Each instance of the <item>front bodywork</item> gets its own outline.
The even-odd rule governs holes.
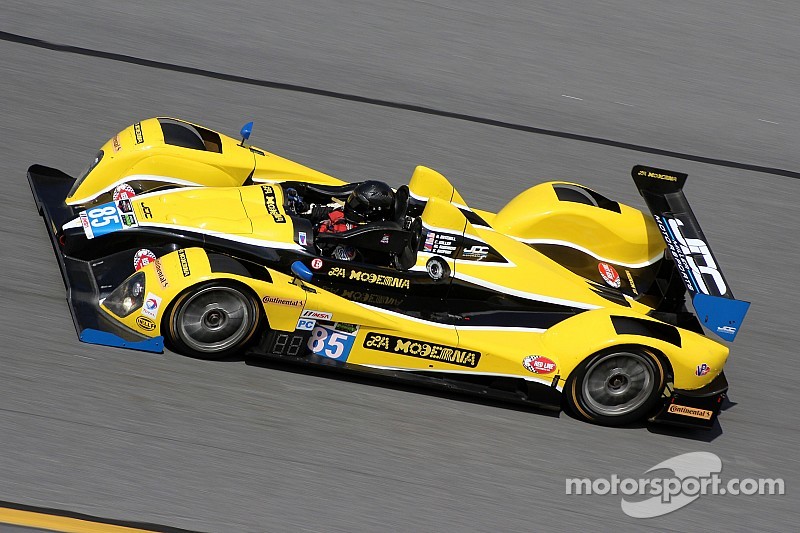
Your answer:
[[[137,122],[115,135],[103,145],[91,163],[70,188],[65,200],[66,205],[83,208],[104,203],[125,195],[127,191],[137,194],[179,187],[230,187],[253,183],[269,182],[278,179],[300,179],[314,183],[341,184],[340,180],[262,149],[247,145],[230,137],[204,127],[174,118],[158,117]]]

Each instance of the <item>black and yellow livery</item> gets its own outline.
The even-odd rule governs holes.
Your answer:
[[[432,169],[417,166],[407,186],[398,187],[391,219],[333,235],[317,234],[295,202],[330,204],[343,201],[355,186],[210,130],[174,119],[150,119],[126,129],[107,143],[89,170],[78,181],[56,170],[35,165],[28,170],[29,181],[48,229],[69,291],[69,303],[81,340],[160,352],[163,340],[175,351],[199,357],[220,357],[246,350],[262,356],[363,371],[557,409],[566,404],[583,419],[616,426],[649,416],[654,421],[711,427],[728,387],[723,372],[729,348],[705,335],[706,330],[733,341],[748,305],[735,299],[682,192],[686,175],[638,166],[632,175],[654,216],[609,199],[581,185],[564,182],[541,183],[520,194],[496,214],[470,208],[448,180]],[[366,251],[362,261],[340,261],[323,252],[340,243]],[[694,310],[687,309],[687,289]]]

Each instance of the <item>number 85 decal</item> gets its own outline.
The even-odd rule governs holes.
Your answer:
[[[346,361],[354,343],[355,335],[337,331],[330,327],[317,325],[312,332],[308,342],[308,348],[314,353],[318,355],[342,361]]]
[[[87,215],[91,221],[91,225],[94,227],[101,227],[113,222],[116,224],[120,224],[117,208],[112,205],[106,205],[104,206],[98,207],[88,211]]]

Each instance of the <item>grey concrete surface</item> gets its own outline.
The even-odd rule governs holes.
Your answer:
[[[800,469],[796,456],[799,360],[795,351],[800,183],[793,180],[320,97],[261,88],[0,42],[0,228],[0,500],[206,531],[335,531],[732,530],[786,531],[793,528]],[[738,297],[754,303],[727,366],[733,405],[721,416],[721,430],[698,434],[643,428],[607,429],[560,417],[368,383],[229,362],[219,363],[101,348],[78,343],[65,305],[63,286],[23,174],[35,161],[77,174],[104,140],[135,120],[160,114],[184,117],[232,134],[247,120],[256,120],[253,143],[346,179],[381,177],[396,185],[407,180],[415,164],[424,163],[448,175],[471,204],[494,210],[527,186],[546,179],[572,178],[619,200],[643,208],[628,173],[639,162],[690,173],[687,193]],[[792,3],[670,2],[517,3],[371,2],[199,3],[159,2],[6,2],[0,8],[0,31],[227,72],[419,104],[703,155],[798,170],[795,142],[798,131],[796,6]],[[723,478],[783,477],[787,496],[705,496],[675,514],[637,521],[622,514],[619,496],[565,496],[565,477],[638,477],[660,461],[688,451],[711,451],[723,458]]]

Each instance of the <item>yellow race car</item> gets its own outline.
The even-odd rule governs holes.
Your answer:
[[[241,141],[184,121],[161,118],[138,122],[106,143],[88,171],[77,179],[38,164],[29,169],[28,178],[61,267],[76,328],[82,341],[160,352],[164,342],[176,352],[212,359],[243,352],[309,364],[330,365],[556,409],[566,405],[580,417],[599,424],[620,425],[639,419],[701,427],[713,426],[728,387],[723,371],[729,348],[705,335],[707,331],[732,342],[750,305],[734,297],[682,192],[686,174],[640,166],[633,168],[633,178],[652,213],[652,217],[573,182],[546,182],[522,192],[496,214],[471,208],[447,179],[432,169],[417,166],[409,182],[392,193],[392,204],[381,220],[336,233],[320,231],[308,215],[312,206],[335,206],[345,202],[359,184],[347,183],[244,143],[253,125],[243,127]],[[330,252],[340,245],[361,251],[358,256],[340,257]]]

